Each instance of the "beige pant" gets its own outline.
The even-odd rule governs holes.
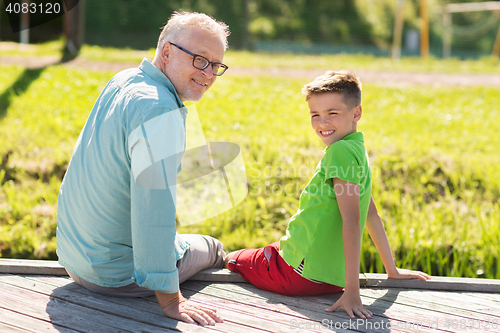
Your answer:
[[[182,258],[178,260],[177,265],[179,276],[179,283],[182,283],[203,269],[216,268],[224,268],[224,263],[223,261],[225,254],[222,243],[213,237],[203,235],[187,234],[183,234],[182,238],[189,242],[190,246]],[[67,270],[71,278],[78,284],[92,291],[106,296],[127,297],[146,297],[154,295],[154,291],[140,286],[134,283],[123,287],[115,288],[99,286],[84,280],[75,274]]]

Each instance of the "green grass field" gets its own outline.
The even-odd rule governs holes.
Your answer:
[[[363,117],[357,129],[364,132],[374,174],[373,193],[399,267],[420,269],[434,275],[499,278],[500,210],[500,157],[498,153],[500,121],[500,89],[484,87],[462,88],[413,86],[402,88],[390,88],[366,83],[363,93]],[[27,69],[17,66],[0,66],[0,242],[1,257],[55,259],[55,230],[57,196],[62,177],[79,133],[98,94],[114,73],[71,69],[57,65],[42,69]],[[250,189],[247,198],[233,210],[205,222],[181,228],[179,232],[195,232],[211,234],[224,242],[227,250],[262,246],[279,239],[284,233],[289,217],[296,212],[301,189],[305,186],[322,154],[323,145],[310,128],[306,104],[300,93],[304,80],[264,76],[221,77],[196,106],[208,141],[228,141],[241,145]],[[363,243],[361,268],[362,272],[383,272],[383,267],[366,232]],[[339,63],[348,68],[383,68],[391,60],[357,56]],[[287,65],[302,64],[303,68],[311,68],[317,63],[330,63],[330,55],[324,59],[277,54],[270,62],[288,58]],[[259,54],[228,53],[228,60],[240,58],[237,64],[260,65],[247,59],[264,58]],[[493,65],[470,61],[455,70],[469,72]],[[434,58],[432,68],[437,71],[446,64]],[[106,50],[93,49],[101,58],[106,58]],[[426,66],[416,64],[422,72]]]
[[[384,57],[379,57],[363,54],[338,54],[298,55],[286,53],[263,53],[234,50],[229,48],[224,57],[224,62],[231,67],[237,67],[252,68],[257,67],[264,68],[331,69],[332,67],[356,70],[379,70],[411,72],[467,73],[493,73],[500,74],[500,57],[485,57],[479,60],[461,60],[454,58],[444,60],[432,57],[425,59],[417,57],[404,57],[397,61]],[[131,49],[122,49],[84,45],[79,55],[79,59],[90,61],[121,62],[134,63],[140,62],[145,56],[152,59],[154,55],[154,49],[140,51]],[[22,57],[45,56],[60,56],[64,40],[59,40],[36,45],[20,45],[13,43],[8,43],[9,47],[0,48],[0,55]]]

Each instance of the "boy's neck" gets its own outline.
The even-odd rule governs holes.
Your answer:
[[[357,123],[353,123],[352,129],[351,132],[344,136],[341,140],[342,140],[346,137],[352,134],[357,132]]]

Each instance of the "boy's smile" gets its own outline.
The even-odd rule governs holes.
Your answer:
[[[320,131],[320,133],[321,133],[323,137],[327,137],[333,134],[335,132],[333,131]]]
[[[360,118],[362,112],[360,104],[350,109],[344,102],[341,93],[325,93],[315,94],[310,97],[308,101],[310,111],[312,128],[321,139],[326,146],[328,146],[350,134],[356,132],[356,125]]]

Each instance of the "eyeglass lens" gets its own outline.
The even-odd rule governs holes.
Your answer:
[[[196,56],[193,60],[193,66],[198,69],[204,70],[210,63],[206,58],[200,56]],[[212,73],[215,75],[220,75],[224,73],[225,69],[225,68],[221,66],[221,64],[216,63],[212,63]]]

